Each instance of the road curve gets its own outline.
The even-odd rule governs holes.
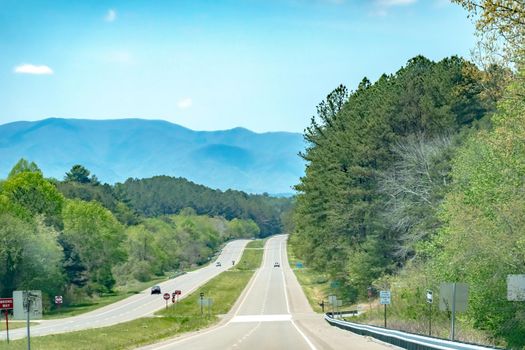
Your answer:
[[[249,350],[284,349],[288,350],[297,349],[313,350],[322,349],[363,349],[378,350],[391,349],[391,347],[328,325],[323,319],[322,315],[313,312],[288,263],[286,251],[286,235],[271,237],[266,243],[262,266],[256,273],[233,309],[219,326],[141,348],[142,350],[197,349],[245,349]],[[274,267],[275,262],[279,262],[281,267]]]
[[[151,295],[149,288],[140,293],[115,303],[93,311],[77,316],[62,319],[48,320],[42,320],[38,326],[31,327],[31,336],[38,336],[75,331],[84,329],[104,327],[151,315],[156,311],[165,307],[165,301],[161,295]],[[239,261],[245,247],[249,240],[236,240],[226,244],[216,261],[220,261],[223,267],[216,267],[214,263],[202,268],[158,284],[161,288],[162,293],[169,292],[170,294],[177,289],[182,291],[182,299],[190,293],[220,273],[230,268],[232,260]],[[10,339],[17,339],[26,337],[26,328],[10,330]],[[1,331],[0,339],[6,339],[6,331]]]

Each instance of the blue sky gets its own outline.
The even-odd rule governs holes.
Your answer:
[[[240,126],[260,132],[277,130],[302,132],[315,112],[315,107],[333,88],[342,83],[353,89],[365,75],[374,81],[382,72],[393,73],[418,53],[435,60],[455,54],[467,57],[475,42],[473,25],[461,8],[444,0],[176,0],[168,1],[134,0],[94,1],[82,0],[0,0],[0,124],[18,120],[37,120],[49,117],[108,119],[132,117],[167,120],[197,130],[227,129]]]

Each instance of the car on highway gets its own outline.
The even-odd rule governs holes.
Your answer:
[[[151,289],[151,294],[161,294],[161,290],[160,286],[156,285],[158,286],[153,286]]]
[[[216,267],[221,267],[221,262],[216,262]]]
[[[274,265],[274,267],[280,267],[280,263],[279,262],[275,262]]]

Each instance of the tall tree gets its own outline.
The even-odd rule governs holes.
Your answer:
[[[66,172],[64,179],[67,183],[67,181],[82,183],[89,183],[91,182],[90,175],[90,171],[83,166],[78,164],[73,166],[69,172]]]

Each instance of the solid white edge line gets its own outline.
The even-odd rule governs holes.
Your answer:
[[[283,259],[283,251],[282,247],[285,242],[286,244],[287,238],[285,238],[280,244],[280,251],[281,261],[283,264],[281,272],[282,272],[283,284],[286,303],[288,313],[291,314],[290,309],[288,295],[286,285],[285,275],[284,272],[285,266],[288,267],[288,259]],[[317,350],[313,343],[310,340],[300,329],[297,325],[293,320],[289,320],[298,332],[303,338],[311,349],[313,350]]]

